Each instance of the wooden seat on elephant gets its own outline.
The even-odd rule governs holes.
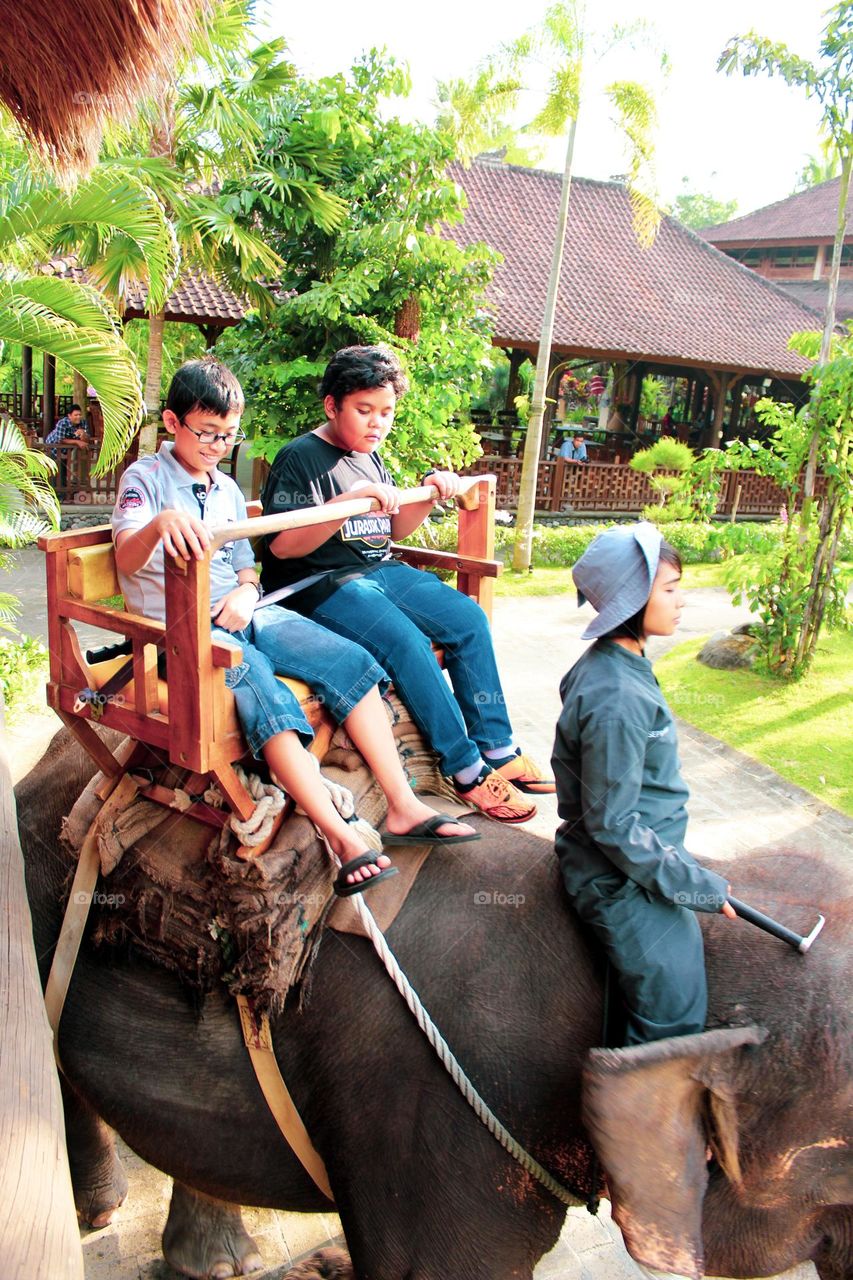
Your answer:
[[[237,720],[233,695],[225,685],[225,671],[241,662],[240,647],[214,641],[211,634],[209,557],[184,563],[165,557],[166,622],[160,622],[127,612],[120,597],[110,525],[41,537],[38,545],[46,552],[50,668],[47,701],[107,776],[117,778],[129,765],[118,760],[92,726],[92,721],[130,736],[139,746],[135,761],[152,752],[188,776],[194,793],[214,782],[232,811],[243,821],[251,817],[255,803],[232,767],[249,753]],[[494,476],[476,476],[460,497],[458,551],[454,553],[396,547],[404,560],[418,568],[455,570],[458,588],[478,601],[490,616],[493,580],[501,568],[494,560]],[[251,504],[249,522],[214,531],[214,545],[240,537],[262,536],[284,528],[297,528],[329,519],[323,507],[268,517],[260,516],[260,504]],[[310,750],[322,760],[336,727],[329,714],[304,683],[280,676],[294,691],[316,735]],[[129,642],[130,651],[93,664],[82,653],[73,622],[99,627]],[[369,498],[334,506],[334,516],[363,514],[376,506]],[[422,501],[436,492],[429,486],[401,492],[401,504]],[[117,693],[109,683],[124,666],[128,677]],[[170,804],[168,789],[158,786],[150,798]],[[165,656],[165,680],[157,667],[161,653]],[[198,816],[216,821],[201,806]]]

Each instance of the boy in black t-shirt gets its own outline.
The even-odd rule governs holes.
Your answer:
[[[264,550],[262,580],[266,591],[298,581],[315,572],[327,573],[321,581],[295,595],[292,606],[340,635],[356,640],[380,659],[461,799],[501,822],[529,821],[537,811],[524,794],[553,793],[554,785],[515,744],[498,675],[488,621],[478,605],[431,574],[417,571],[390,558],[390,544],[411,534],[429,514],[432,501],[399,509],[395,484],[376,451],[392,427],[397,399],[408,387],[395,353],[382,347],[350,347],[337,352],[327,368],[320,388],[327,422],[284,447],[275,460],[263,494],[266,514],[363,497],[375,498],[381,509],[366,516],[282,532],[267,539]],[[441,500],[454,497],[462,482],[453,472],[428,472]],[[441,645],[453,688],[449,687],[433,656],[431,642]]]

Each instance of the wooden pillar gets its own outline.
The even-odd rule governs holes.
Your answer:
[[[0,1040],[0,1188],[4,1210],[0,1224],[0,1274],[7,1280],[83,1280],[84,1267],[68,1166],[60,1092],[37,967],[11,781],[5,753],[0,753],[0,1004],[3,1010],[3,1031]]]
[[[746,380],[741,377],[736,380],[732,389],[732,407],[728,424],[724,427],[723,440],[725,442],[736,438],[739,424],[742,396]]]
[[[55,356],[45,353],[43,357],[42,427],[45,439],[55,424]]]
[[[628,366],[624,361],[616,361],[613,365],[613,390],[610,405],[610,416],[607,420],[607,431],[623,431],[628,430],[628,425],[622,417],[619,405],[628,403],[629,391],[628,385],[629,381]]]
[[[32,379],[32,347],[28,345],[22,345],[22,405],[21,414],[24,419],[32,417],[33,384]]]
[[[546,401],[543,419],[543,426],[540,450],[540,461],[546,458],[556,410],[555,369],[564,362],[564,357],[560,354],[553,351],[550,353],[548,378],[546,384]]]
[[[642,385],[646,370],[644,365],[638,363],[634,366],[633,373],[634,383],[631,409],[630,426],[631,431],[636,435],[639,414],[639,410],[642,391]]]
[[[527,352],[513,347],[509,353],[509,364],[510,364],[505,405],[506,412],[516,412],[515,398],[520,394],[520,369],[527,356]]]
[[[723,439],[726,399],[728,391],[738,375],[721,371],[707,373],[712,390],[714,407],[712,419],[703,435],[701,443],[704,448],[719,448]]]

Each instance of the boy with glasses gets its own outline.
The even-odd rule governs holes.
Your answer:
[[[215,639],[240,643],[244,660],[224,676],[235,697],[237,713],[253,755],[263,755],[272,773],[327,839],[343,866],[334,886],[343,897],[361,891],[394,873],[387,855],[372,852],[336,810],[305,747],[314,734],[293,693],[274,676],[284,673],[310,684],[358,748],[388,799],[386,844],[458,843],[478,838],[473,829],[437,814],[414,795],[400,764],[379,691],[389,683],[385,671],[363,648],[290,611],[272,605],[254,612],[261,593],[250,542],[240,538],[217,549],[210,562],[212,626]],[[243,435],[239,422],[244,406],[242,388],[230,370],[211,357],[187,363],[177,371],[169,389],[162,422],[173,440],[164,442],[156,455],[140,459],[124,472],[112,521],[118,577],[129,611],[165,621],[164,553],[183,559],[203,559],[210,544],[210,529],[246,520],[246,505],[238,486],[216,466]]]

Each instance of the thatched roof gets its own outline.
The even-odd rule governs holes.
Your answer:
[[[127,119],[139,101],[169,70],[209,6],[206,0],[63,0],[0,0],[0,27],[3,33],[3,55],[0,61],[0,99],[59,176],[77,176],[86,172],[95,164],[106,120]]]

